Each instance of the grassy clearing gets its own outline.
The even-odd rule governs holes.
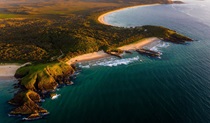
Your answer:
[[[21,82],[20,84],[28,90],[32,90],[37,91],[37,90],[46,91],[54,90],[56,88],[58,84],[58,78],[64,76],[72,74],[74,71],[72,67],[71,66],[64,63],[48,63],[46,64],[28,65],[17,70],[15,75],[17,78],[21,78]]]

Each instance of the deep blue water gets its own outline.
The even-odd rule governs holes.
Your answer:
[[[162,42],[158,42],[147,47],[162,52],[161,59],[152,59],[135,53],[131,55],[124,55],[124,58],[120,60],[116,58],[110,58],[78,64],[82,68],[82,72],[78,75],[75,81],[75,85],[62,88],[56,91],[60,95],[56,100],[47,99],[42,106],[50,111],[50,115],[38,121],[33,121],[33,123],[43,123],[41,122],[54,123],[60,122],[67,123],[155,123],[210,123],[210,15],[210,1],[200,1],[186,0],[187,4],[171,5],[159,5],[147,7],[140,7],[124,10],[108,15],[105,20],[112,25],[125,27],[147,25],[161,25],[175,30],[197,40],[186,45],[181,45]],[[0,104],[0,123],[20,122],[20,118],[8,118],[6,113],[12,108],[5,102],[12,98],[14,90],[12,87],[13,81],[7,81],[1,80],[0,97],[1,97]]]

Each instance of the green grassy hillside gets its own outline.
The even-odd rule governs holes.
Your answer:
[[[31,65],[23,67],[17,70],[15,76],[17,78],[21,78],[20,83],[21,86],[28,90],[39,91],[45,92],[53,90],[59,85],[57,84],[61,84],[60,80],[62,83],[67,82],[69,81],[68,77],[74,72],[74,70],[71,66],[64,63],[48,63],[50,64],[45,64]]]

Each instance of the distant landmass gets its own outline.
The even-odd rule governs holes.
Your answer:
[[[101,2],[120,2],[124,3],[122,2],[128,3],[132,2],[145,3],[152,3],[156,2],[163,3],[172,3],[172,0],[80,0],[83,1],[88,1]]]

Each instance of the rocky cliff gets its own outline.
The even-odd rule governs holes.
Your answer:
[[[51,63],[49,64],[43,64],[26,66],[21,68],[16,71],[15,77],[19,79],[19,83],[20,91],[16,94],[15,94],[14,98],[9,101],[8,103],[13,105],[17,107],[10,112],[11,115],[26,115],[39,114],[41,115],[48,112],[37,104],[41,102],[41,96],[39,95],[44,95],[49,92],[50,92],[55,89],[56,89],[59,84],[68,84],[69,82],[69,76],[74,73],[74,68],[64,63]],[[39,117],[39,115],[36,116]]]

